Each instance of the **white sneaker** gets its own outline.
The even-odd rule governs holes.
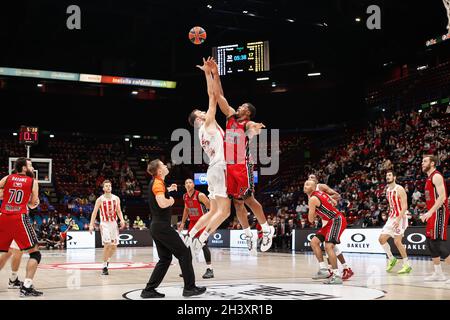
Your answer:
[[[252,233],[252,235],[250,236],[245,235],[245,237],[247,244],[248,249],[251,254],[254,255],[257,253],[257,242],[255,238]]]
[[[338,285],[344,284],[343,283],[342,278],[340,276],[336,275],[332,275],[332,276],[324,281],[323,284]]]
[[[182,241],[183,239],[183,241],[186,246],[187,247],[189,248],[191,246],[192,242],[192,238],[188,235],[184,235]]]
[[[202,249],[204,245],[204,243],[201,243],[199,239],[200,238],[194,238],[190,246],[193,257],[193,258],[195,257],[198,261],[198,258],[199,254]]]
[[[326,279],[331,277],[332,275],[329,271],[328,269],[319,269],[319,271],[315,274],[314,274],[312,278],[313,280]]]
[[[273,226],[269,226],[269,232],[263,232],[263,236],[261,244],[261,251],[264,252],[270,249],[272,245],[272,239],[274,235],[275,231],[274,227]]]
[[[445,281],[446,279],[445,275],[443,273],[439,273],[433,272],[433,274],[432,275],[425,278],[424,281]]]

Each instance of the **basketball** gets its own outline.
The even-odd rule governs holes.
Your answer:
[[[197,26],[194,26],[190,31],[188,36],[190,40],[193,44],[198,45],[202,44],[206,39],[207,35],[205,30],[201,27]]]

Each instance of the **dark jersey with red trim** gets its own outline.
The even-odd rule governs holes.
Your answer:
[[[224,140],[224,144],[225,160],[227,164],[244,164],[248,162],[250,154],[249,153],[249,140],[247,135],[245,134],[246,130],[246,125],[250,120],[246,120],[239,122],[234,114],[227,119],[225,136]]]
[[[438,175],[442,176],[444,185],[444,202],[442,206],[446,213],[448,213],[448,195],[446,187],[445,180],[443,176],[439,171],[435,170],[427,179],[425,185],[425,191],[426,205],[428,210],[430,210],[433,206],[434,205],[436,200],[439,196],[439,195],[435,186],[433,183],[432,178],[433,180],[434,175]]]
[[[319,199],[321,203],[319,207],[316,208],[316,211],[320,217],[324,220],[328,221],[333,219],[340,215],[344,215],[333,206],[333,202],[330,196],[327,194],[321,191],[315,191],[310,195],[312,196],[310,197],[315,196]]]
[[[28,213],[28,206],[32,192],[33,185],[34,179],[25,175],[17,174],[12,174],[7,177],[6,182],[4,186],[4,190],[3,201],[0,210],[2,214],[24,214]]]
[[[205,212],[203,205],[200,201],[198,197],[200,193],[199,191],[195,190],[195,191],[191,197],[190,197],[188,193],[183,194],[183,199],[185,203],[185,206],[188,210],[190,221],[194,221],[199,219]]]

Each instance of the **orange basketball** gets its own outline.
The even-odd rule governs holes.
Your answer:
[[[203,43],[206,39],[207,34],[206,33],[206,32],[202,27],[196,26],[190,30],[188,37],[189,36],[190,41],[194,44],[198,45]]]

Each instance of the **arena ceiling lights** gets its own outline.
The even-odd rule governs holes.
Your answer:
[[[176,82],[174,81],[146,79],[111,76],[104,75],[86,74],[52,71],[28,69],[23,69],[4,67],[0,67],[0,75],[15,77],[24,77],[44,79],[60,80],[80,82],[109,84],[126,85],[161,88],[174,89],[176,88]]]

